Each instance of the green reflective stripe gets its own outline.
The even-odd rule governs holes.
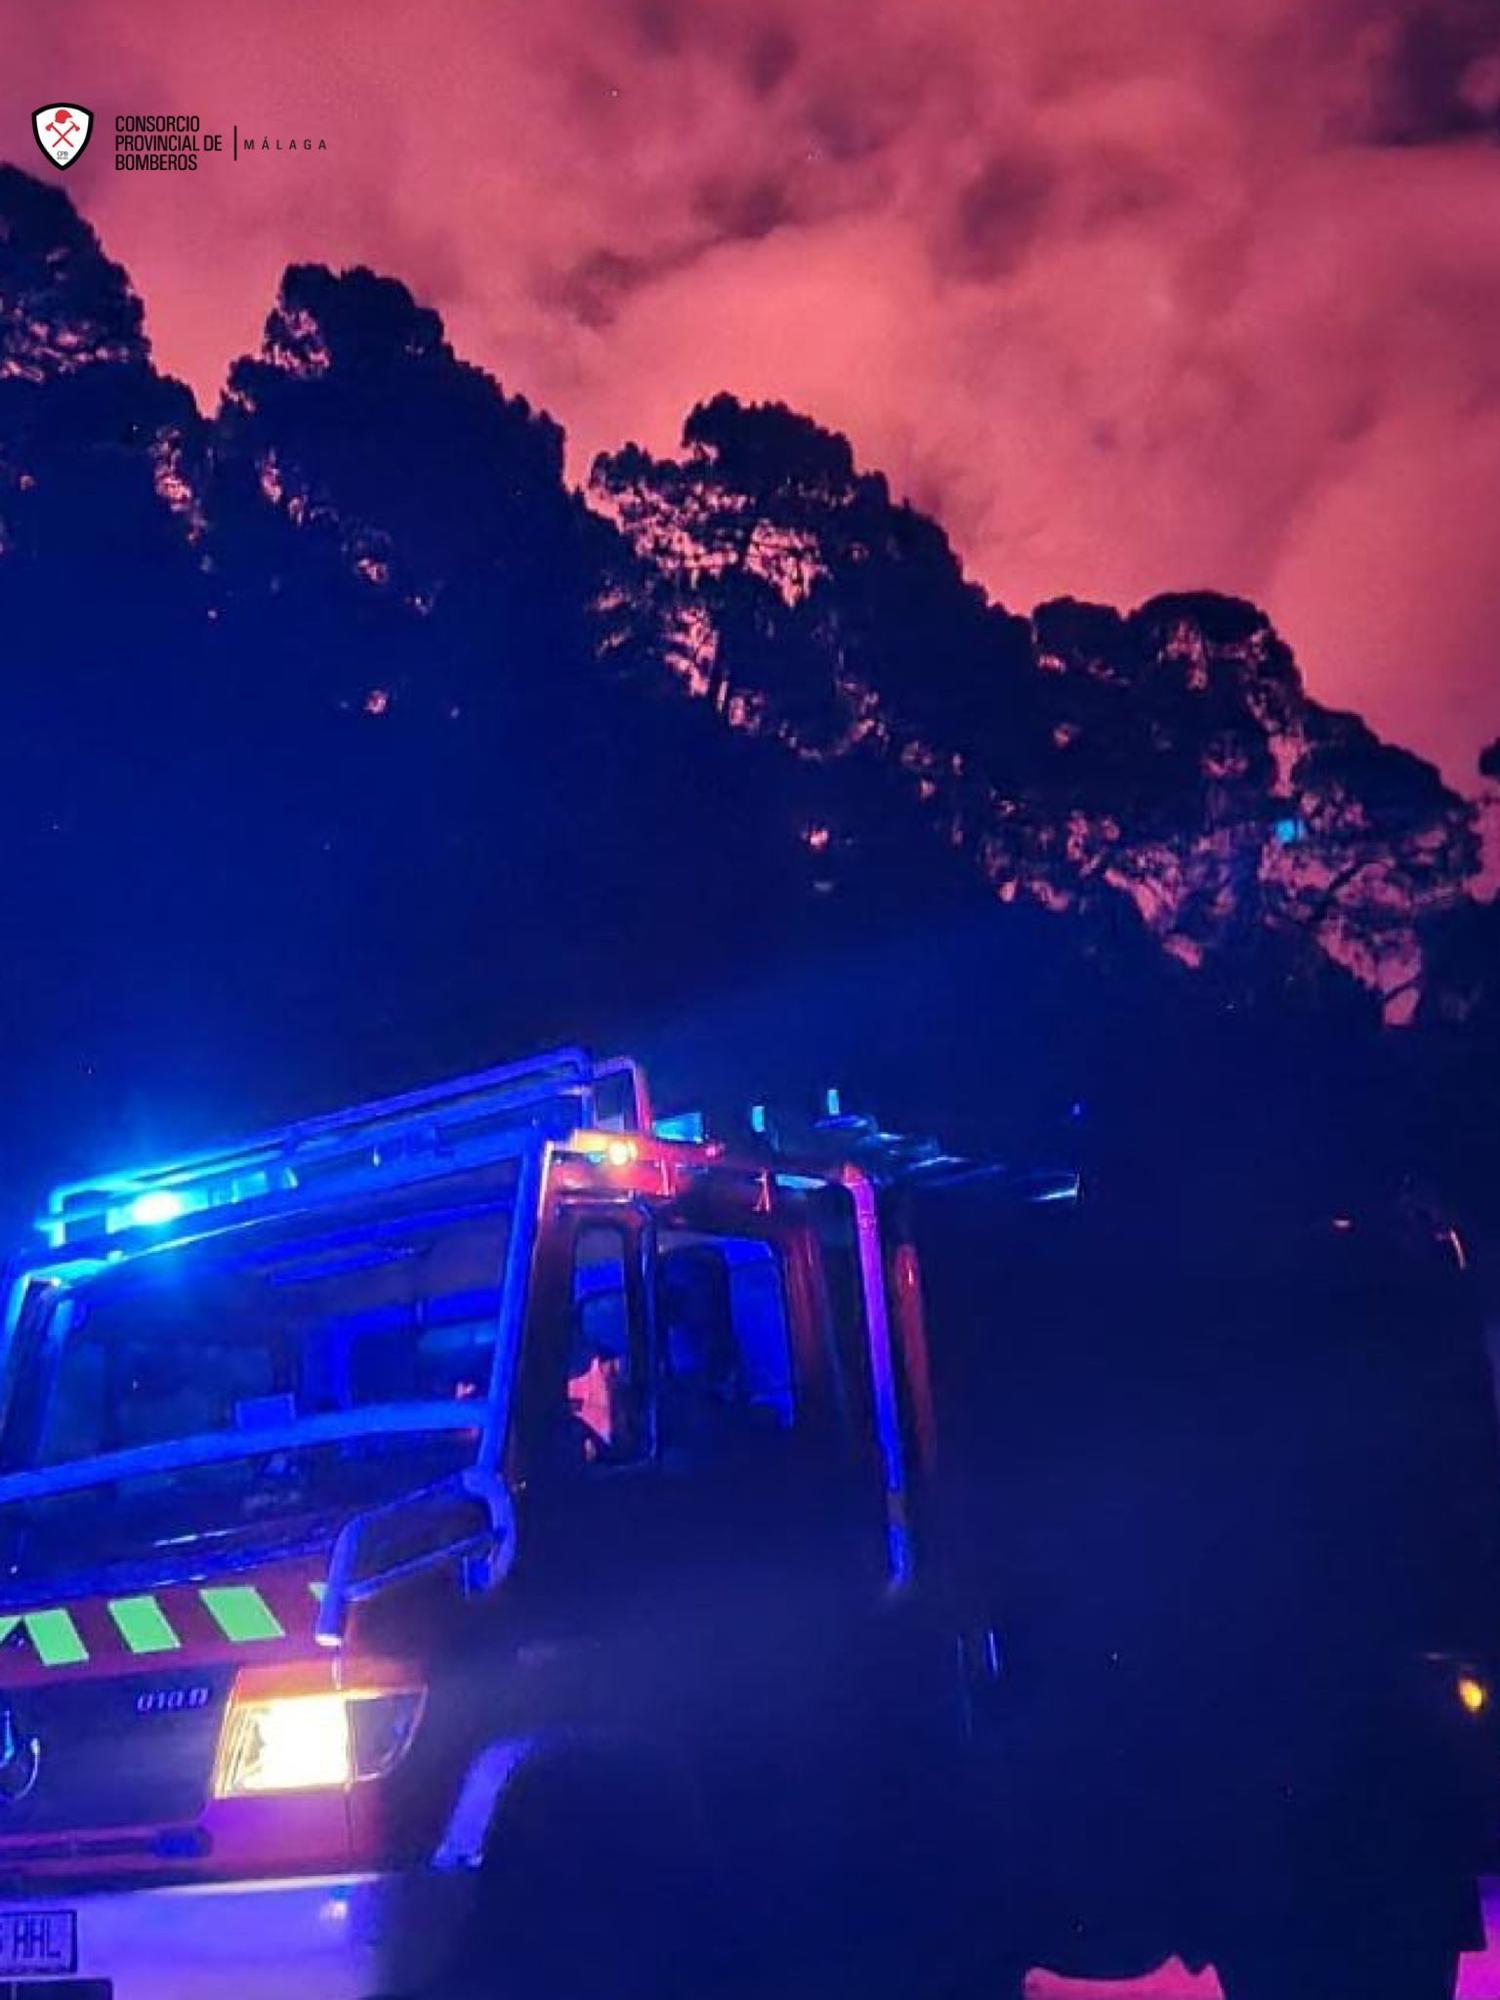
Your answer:
[[[133,1654],[148,1654],[180,1649],[181,1641],[153,1596],[144,1595],[108,1601],[108,1609],[114,1622]]]
[[[312,1581],[309,1585],[310,1592],[317,1603],[321,1605],[327,1593],[327,1583],[323,1581]]]
[[[203,1603],[226,1638],[237,1643],[285,1637],[284,1629],[259,1591],[252,1586],[203,1587],[200,1592]]]
[[[18,1626],[23,1626],[42,1664],[49,1666],[64,1666],[87,1661],[90,1656],[71,1614],[64,1608],[11,1615],[0,1618],[0,1644],[4,1643]]]

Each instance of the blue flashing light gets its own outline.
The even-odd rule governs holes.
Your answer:
[[[139,1196],[131,1203],[129,1213],[131,1224],[137,1226],[164,1226],[179,1220],[186,1211],[187,1205],[183,1198],[172,1190],[161,1189],[149,1191]]]
[[[191,1214],[265,1202],[299,1191],[314,1202],[361,1188],[398,1185],[455,1171],[455,1161],[478,1164],[530,1158],[544,1134],[557,1139],[582,1124],[597,1125],[600,1087],[624,1079],[632,1085],[630,1102],[618,1116],[644,1124],[645,1087],[635,1065],[623,1059],[597,1063],[582,1049],[560,1048],[524,1060],[278,1128],[234,1144],[54,1188],[36,1225],[52,1251],[143,1227],[169,1230]]]
[[[749,1115],[750,1130],[758,1135],[765,1135],[768,1130],[768,1117],[767,1108],[764,1103],[751,1104]]]
[[[840,1089],[831,1085],[825,1092],[825,1115],[831,1119],[839,1119],[842,1115]]]
[[[1299,816],[1288,816],[1277,819],[1273,824],[1273,835],[1279,845],[1287,846],[1295,843],[1306,837],[1307,829],[1306,822]]]
[[[701,1144],[706,1140],[707,1135],[705,1114],[700,1110],[691,1110],[659,1117],[653,1121],[653,1135],[662,1140]]]

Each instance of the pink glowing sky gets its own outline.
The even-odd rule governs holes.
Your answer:
[[[44,175],[28,114],[51,95],[89,104],[102,126],[66,184],[145,294],[158,360],[211,406],[229,358],[252,346],[286,261],[365,262],[398,275],[443,312],[456,345],[565,422],[580,477],[593,453],[630,437],[667,447],[691,403],[716,389],[784,398],[846,431],[903,494],[942,517],[972,570],[1016,609],[1063,592],[1131,603],[1164,588],[1220,587],[1264,602],[1295,645],[1314,689],[1436,758],[1468,790],[1479,745],[1500,733],[1500,560],[1500,9],[1494,0],[967,0],[565,0],[262,0],[230,9],[188,0],[73,0],[58,10],[12,5],[0,18],[1,154]],[[328,140],[328,152],[207,161],[196,175],[117,175],[110,152],[116,111],[197,111],[207,127]]]

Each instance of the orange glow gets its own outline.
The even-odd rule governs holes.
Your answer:
[[[635,1163],[640,1158],[640,1147],[635,1139],[621,1134],[585,1129],[573,1132],[568,1141],[568,1151],[585,1154],[615,1167],[624,1167]]]
[[[1489,1704],[1489,1691],[1482,1681],[1471,1675],[1463,1675],[1457,1681],[1457,1692],[1460,1703],[1469,1715],[1479,1715]]]
[[[61,179],[144,294],[159,364],[215,408],[229,359],[257,343],[279,272],[306,257],[392,272],[447,316],[455,348],[567,422],[575,474],[628,437],[661,451],[692,404],[719,386],[792,403],[845,430],[900,491],[932,499],[972,570],[1018,610],[1063,593],[1128,603],[1197,581],[1264,601],[1296,641],[1319,697],[1359,708],[1469,785],[1488,700],[1500,570],[1486,558],[1500,438],[1484,395],[1500,317],[1492,191],[1493,60],[1482,52],[1483,6],[1350,9],[1353,19],[1441,21],[1440,58],[1400,33],[1323,33],[1337,8],[989,6],[958,0],[772,9],[737,0],[361,9],[348,0],[216,10],[175,0],[135,9],[86,0],[65,10],[6,9],[0,43],[13,91],[8,155],[46,173],[24,115],[66,80],[87,105],[189,109],[228,135],[234,118],[328,138],[328,151],[206,160],[179,190],[113,171],[102,139]],[[1223,214],[1243,219],[1233,255],[1220,234]]]

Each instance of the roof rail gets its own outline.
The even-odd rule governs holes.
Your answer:
[[[986,1154],[955,1153],[935,1137],[886,1129],[873,1115],[845,1110],[842,1091],[832,1086],[824,1091],[820,1114],[810,1117],[761,1102],[750,1105],[748,1127],[763,1150],[774,1156],[810,1162],[830,1159],[850,1161],[881,1189],[952,1188],[981,1181],[1025,1202],[1074,1201],[1081,1193],[1081,1179],[1076,1166],[1017,1163]]]
[[[650,1132],[651,1108],[644,1073],[630,1057],[597,1061],[581,1047],[563,1046],[527,1059],[278,1128],[237,1143],[55,1187],[37,1225],[54,1249],[133,1228],[164,1228],[186,1215],[376,1171],[397,1161],[463,1150],[473,1162],[514,1150],[517,1138],[535,1129],[560,1137],[577,1127]]]

